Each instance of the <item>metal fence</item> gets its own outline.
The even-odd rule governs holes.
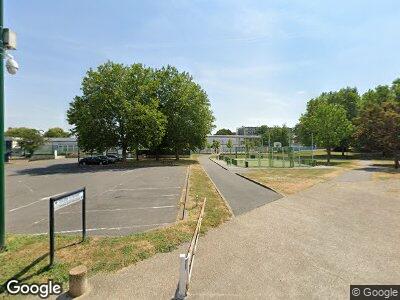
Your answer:
[[[186,297],[191,277],[197,245],[200,234],[200,229],[204,213],[206,203],[206,199],[205,197],[202,206],[197,223],[195,231],[190,244],[188,250],[186,254],[180,254],[179,258],[180,260],[180,267],[178,289],[177,298],[182,299]]]
[[[314,149],[307,147],[271,147],[267,148],[231,153],[224,153],[219,155],[217,159],[224,160],[229,165],[235,165],[241,167],[260,167],[283,168],[303,167],[314,166],[317,164],[313,154]]]

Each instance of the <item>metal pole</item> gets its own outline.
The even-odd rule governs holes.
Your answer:
[[[3,57],[4,53],[3,34],[3,0],[0,0],[0,52],[0,90],[0,251],[4,250],[6,246],[5,235],[5,193],[4,170],[4,114],[4,70]]]
[[[55,243],[54,222],[54,202],[52,198],[50,198],[49,203],[49,225],[50,245],[50,266],[53,266],[54,262]]]
[[[83,190],[82,210],[82,240],[83,242],[86,238],[86,186]]]

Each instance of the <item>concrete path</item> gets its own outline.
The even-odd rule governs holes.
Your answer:
[[[220,166],[213,162],[206,156],[200,156],[199,160],[204,168],[228,202],[232,209],[235,216],[245,213],[272,201],[277,200],[283,196],[251,182],[237,175],[230,171],[224,169]]]
[[[400,225],[400,184],[399,180],[374,181],[371,176],[371,168],[357,171],[352,171],[332,181],[319,185],[295,195],[278,200],[234,219],[200,240],[190,290],[190,299],[349,299],[349,284],[398,284],[400,280],[400,249],[397,244]]]
[[[374,180],[371,175],[376,170],[366,167],[361,170],[351,172],[326,183],[320,184],[300,193],[274,201],[235,218],[200,238],[188,298],[197,299],[349,299],[349,284],[398,284],[400,280],[400,249],[398,245],[400,222],[400,180]],[[92,291],[85,298],[100,299],[111,298],[118,299],[170,299],[174,294],[177,285],[178,273],[178,255],[186,249],[185,245],[176,251],[159,255],[115,273],[107,275],[97,275],[90,280]]]

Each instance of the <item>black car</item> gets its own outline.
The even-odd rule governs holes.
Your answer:
[[[108,165],[109,164],[115,163],[115,160],[109,157],[107,156],[109,155],[99,155],[101,156],[96,156],[103,161],[106,161]],[[106,164],[105,162],[104,164]]]
[[[111,160],[112,163],[116,162],[121,161],[121,158],[119,156],[112,154],[107,154],[106,157],[110,160]]]
[[[82,165],[106,165],[110,163],[109,159],[107,157],[103,156],[94,156],[92,157],[86,157],[82,159],[79,160],[79,164]]]

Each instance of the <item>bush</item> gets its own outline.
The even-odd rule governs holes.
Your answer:
[[[29,161],[33,161],[42,160],[54,159],[55,158],[54,155],[51,155],[46,154],[42,155],[34,155],[29,158]]]

